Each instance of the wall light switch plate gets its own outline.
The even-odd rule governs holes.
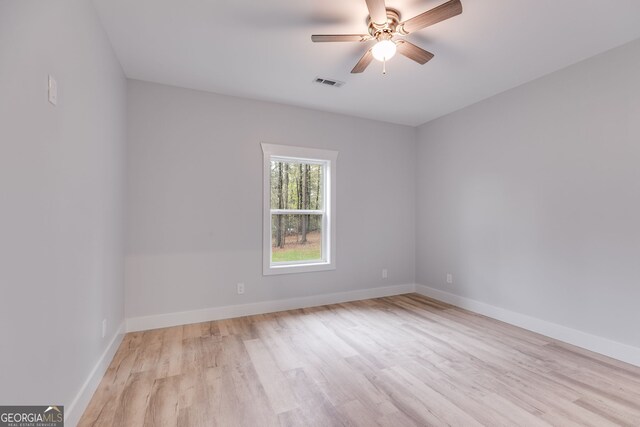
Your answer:
[[[48,98],[49,102],[53,105],[57,105],[58,93],[57,87],[57,83],[53,76],[49,75],[48,78]]]
[[[448,284],[452,284],[453,282],[453,275],[450,273],[449,272],[446,276],[446,281]]]
[[[237,293],[240,294],[244,294],[245,290],[245,284],[243,283],[237,283]]]

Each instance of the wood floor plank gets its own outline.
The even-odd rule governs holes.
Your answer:
[[[278,414],[298,408],[298,404],[292,392],[286,379],[269,352],[267,348],[260,339],[253,339],[244,341],[245,346],[264,389],[274,412]]]
[[[363,427],[369,427],[378,424],[377,420],[373,413],[369,410],[358,400],[352,400],[354,401],[347,402],[341,405],[337,408],[341,415],[347,420],[350,426]]]
[[[120,394],[118,403],[115,409],[113,419],[113,425],[124,426],[132,425],[143,426],[147,409],[149,397],[155,380],[154,378],[153,371],[144,371],[142,372],[135,372],[131,374],[126,384],[122,393]]]
[[[156,365],[156,378],[163,378],[175,376],[180,374],[182,370],[182,346],[183,332],[182,328],[167,328],[163,330],[162,342],[160,348],[160,353]]]
[[[399,426],[406,427],[417,427],[418,425],[405,414],[401,412],[394,412],[396,413],[389,414],[383,417],[377,421],[377,424],[382,427],[395,427]]]
[[[89,426],[98,427],[111,427],[114,423],[115,411],[121,409],[119,405],[120,396],[124,387],[107,383],[103,381],[93,397],[93,404],[88,407],[78,425],[78,427],[85,427]]]
[[[516,399],[510,400],[503,397],[497,394],[491,394],[482,399],[486,406],[510,419],[514,425],[525,425],[529,427],[548,427],[552,425],[545,421],[541,416],[543,412],[527,410],[527,405],[523,405],[523,402]]]
[[[408,386],[428,410],[436,416],[442,422],[448,425],[462,425],[471,427],[476,426],[482,426],[479,422],[466,412],[462,408],[451,401],[402,367],[397,367],[387,371],[389,375],[393,375],[397,380]]]
[[[304,369],[295,369],[285,373],[286,376],[299,404],[297,409],[279,415],[281,425],[286,426],[315,426],[320,427],[345,425],[334,405],[330,402],[322,392],[316,383],[306,374]]]
[[[257,325],[258,332],[265,345],[268,347],[281,370],[284,371],[301,368],[303,364],[291,343],[290,337],[287,332],[283,331],[278,325],[276,319],[267,319]]]
[[[180,376],[172,376],[155,380],[151,390],[146,408],[144,423],[144,427],[167,427],[176,426],[178,421],[178,406],[180,379]]]
[[[137,373],[141,372],[154,371],[156,370],[162,344],[162,340],[164,331],[160,329],[143,332],[138,349],[138,353],[136,359],[132,368],[132,372]]]
[[[512,422],[497,411],[491,409],[482,403],[482,398],[486,396],[485,391],[480,389],[468,378],[464,375],[441,366],[432,365],[427,362],[414,361],[403,367],[418,379],[432,388],[437,392],[471,416],[483,425],[494,426],[511,426]]]
[[[631,413],[624,407],[618,407],[618,406],[594,397],[586,397],[577,399],[575,403],[579,406],[603,417],[618,425],[631,427],[640,425],[640,419],[637,414]]]
[[[83,426],[177,426],[182,427],[243,426],[475,426],[640,426],[640,368],[421,296],[411,294],[201,323],[127,334],[78,425]]]

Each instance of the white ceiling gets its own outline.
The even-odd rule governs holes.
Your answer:
[[[408,125],[418,125],[581,60],[640,37],[640,0],[463,0],[463,14],[409,36],[409,40],[434,53],[436,57],[423,67],[400,55],[388,62],[388,75],[382,75],[380,63],[374,61],[362,75],[351,75],[350,71],[364,51],[366,43],[311,43],[310,34],[365,33],[367,10],[363,0],[93,0],[127,76],[131,78],[226,94],[278,102]],[[405,20],[445,1],[441,0],[387,0],[387,6],[398,9]],[[346,85],[336,88],[311,83],[317,76],[345,81]]]

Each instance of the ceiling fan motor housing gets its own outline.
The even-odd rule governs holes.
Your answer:
[[[387,8],[387,21],[384,25],[380,25],[372,21],[370,16],[367,20],[368,31],[371,36],[379,40],[381,36],[388,35],[388,37],[382,37],[382,39],[386,39],[391,38],[392,35],[397,32],[398,27],[400,22],[400,14],[396,9]]]

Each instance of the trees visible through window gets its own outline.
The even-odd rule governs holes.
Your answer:
[[[333,221],[335,214],[335,162],[338,152],[267,144],[262,144],[265,158],[265,212],[264,227],[265,251],[264,274],[273,274],[293,272],[325,270],[334,268],[334,254],[335,250]]]
[[[324,212],[323,200],[324,184],[323,177],[325,168],[323,163],[311,163],[271,159],[271,200],[272,222],[272,262],[318,261],[323,259],[322,252],[322,235]]]

